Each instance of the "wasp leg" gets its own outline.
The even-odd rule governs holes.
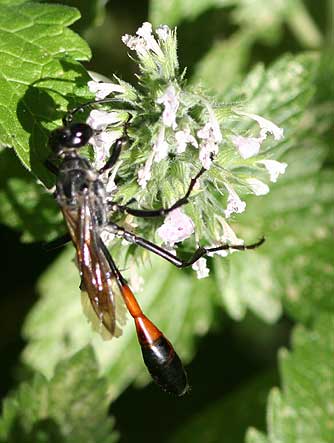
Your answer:
[[[98,170],[98,173],[101,174],[111,169],[116,163],[119,157],[122,150],[122,148],[127,141],[127,138],[123,136],[118,139],[114,142],[111,155],[103,167]]]
[[[58,166],[57,166],[49,159],[48,159],[44,161],[44,166],[52,173],[57,176],[59,174],[59,170]]]
[[[123,135],[114,142],[112,152],[110,157],[107,161],[105,165],[98,171],[99,173],[100,174],[112,168],[116,163],[121,153],[123,147],[128,143],[129,139],[127,132],[128,125],[132,118],[132,114],[129,114],[127,121],[124,123],[123,128]]]
[[[184,196],[175,202],[171,207],[167,208],[162,208],[150,210],[146,210],[136,209],[131,208],[126,205],[120,205],[116,203],[112,202],[109,203],[110,208],[114,211],[118,210],[124,213],[133,215],[137,217],[158,217],[166,215],[170,212],[188,203],[190,195],[196,183],[199,178],[206,170],[203,166],[201,169],[191,181],[187,191]]]
[[[52,250],[56,249],[63,246],[67,243],[71,241],[71,239],[70,234],[66,233],[60,237],[45,244],[44,248],[49,251]]]
[[[225,244],[215,247],[198,247],[188,260],[183,260],[178,257],[167,250],[141,237],[137,236],[130,232],[125,230],[124,228],[116,224],[110,224],[111,232],[131,243],[138,245],[150,251],[173,264],[174,265],[179,268],[184,268],[190,266],[202,257],[204,257],[211,253],[223,250],[235,249],[240,250],[245,250],[254,249],[262,245],[265,241],[264,237],[252,244],[246,245],[235,245]]]

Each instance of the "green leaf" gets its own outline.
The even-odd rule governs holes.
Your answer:
[[[4,401],[3,408],[3,414],[0,420],[0,441],[8,443],[26,443],[30,442],[39,443],[45,442],[52,443],[73,443],[81,441],[87,443],[112,443],[117,441],[117,434],[112,432],[113,422],[108,416],[108,405],[105,380],[99,377],[98,370],[94,355],[91,349],[87,347],[69,359],[62,362],[55,369],[55,373],[51,380],[47,380],[43,375],[36,374],[31,382],[22,383],[16,392]]]
[[[240,443],[244,441],[244,435],[247,428],[252,424],[261,427],[265,425],[263,417],[268,393],[273,384],[277,382],[277,375],[272,373],[266,373],[249,382],[236,391],[210,405],[181,426],[179,430],[168,440],[168,443],[232,443]]]
[[[90,51],[86,43],[67,27],[80,18],[77,10],[65,6],[29,3],[19,5],[11,3],[10,6],[0,5],[0,51],[2,62],[0,68],[0,147],[13,147],[25,167],[32,170],[42,180],[50,184],[52,179],[42,163],[49,153],[47,146],[47,129],[54,127],[53,121],[60,118],[60,109],[64,110],[74,95],[86,96],[87,73],[76,60],[89,60]]]
[[[89,343],[93,345],[97,358],[100,371],[108,380],[108,394],[113,399],[130,383],[135,380],[140,384],[146,383],[150,380],[143,363],[132,319],[129,319],[123,331],[123,335],[110,341],[103,341],[100,335],[93,331],[84,314],[80,303],[79,274],[73,262],[74,251],[71,246],[63,253],[41,278],[37,288],[42,296],[28,316],[23,329],[24,336],[29,342],[23,353],[23,361],[47,376],[52,374],[57,363],[62,359],[76,352]],[[187,273],[176,269],[171,265],[163,262],[160,258],[151,258],[152,265],[140,266],[140,274],[144,279],[144,290],[138,293],[137,297],[145,313],[152,319],[171,341],[184,361],[189,361],[194,353],[194,336],[205,334],[210,326],[215,295],[213,282],[208,279],[199,282]],[[134,272],[132,267],[130,271],[130,283]],[[48,358],[40,357],[48,354]]]
[[[270,256],[263,247],[261,251],[253,251],[245,256],[239,253],[230,258],[228,269],[221,258],[216,258],[214,262],[216,274],[215,273],[218,288],[222,298],[222,302],[229,315],[236,320],[243,320],[248,308],[266,322],[271,323],[275,322],[280,317],[282,310],[278,290],[280,289],[273,275],[271,260]]]
[[[150,3],[150,11],[149,15],[151,23],[155,26],[162,24],[166,24],[171,27],[177,24],[183,20],[190,20],[201,14],[206,10],[214,7],[218,8],[219,7],[229,6],[235,3],[235,0],[198,0],[195,2],[191,0],[176,0],[165,2],[157,0],[152,0]]]
[[[104,18],[106,1],[104,0],[63,0],[62,3],[68,6],[77,8],[80,12],[82,16],[80,20],[73,25],[73,29],[78,32],[81,33],[92,27],[102,23]],[[48,0],[48,3],[60,3],[56,0]]]
[[[236,7],[232,14],[235,21],[243,29],[251,30],[251,32],[259,38],[265,39],[268,42],[273,43],[277,41],[281,35],[282,30],[282,26],[293,5],[296,0],[270,1],[264,3],[260,0],[255,0],[250,2],[247,0],[236,0]]]
[[[253,40],[250,33],[244,32],[234,33],[229,39],[216,42],[212,47],[196,66],[195,72],[191,79],[192,83],[197,83],[213,91],[217,94],[222,95],[228,92],[231,87],[241,80],[241,75],[247,64],[249,54]],[[219,71],[219,76],[216,75]]]
[[[334,206],[332,196],[334,177],[332,171],[318,171],[326,154],[326,150],[319,141],[312,139],[312,134],[307,134],[303,144],[301,139],[299,147],[288,152],[283,159],[290,165],[286,175],[273,189],[270,195],[265,197],[260,201],[249,199],[249,209],[242,221],[242,230],[246,232],[255,229],[266,234],[267,241],[262,250],[255,252],[254,256],[266,252],[270,258],[270,275],[275,288],[271,293],[272,297],[281,297],[285,306],[293,317],[299,321],[308,322],[314,318],[321,312],[334,312],[333,289],[333,266],[332,253],[334,244],[331,232],[334,226]],[[256,263],[251,268],[254,276],[260,286],[264,276],[258,274],[258,268]],[[237,256],[239,260],[243,260],[243,266],[248,268],[249,264],[245,258]]]
[[[27,170],[23,168],[15,154],[12,150],[7,149],[0,152],[0,222],[14,229],[18,230],[22,233],[21,240],[25,242],[38,241],[46,241],[51,240],[63,233],[65,228],[63,223],[63,219],[55,200],[51,194],[45,190]]]
[[[3,5],[11,5],[15,4],[16,6],[19,5],[23,3],[27,3],[31,1],[32,0],[0,0],[0,6]]]
[[[297,326],[294,332],[292,342],[292,351],[282,350],[280,354],[280,366],[283,386],[281,390],[273,389],[269,397],[269,401],[267,419],[268,435],[267,437],[250,428],[246,439],[247,443],[331,443],[334,432],[334,392],[333,388],[334,380],[334,367],[333,363],[334,343],[334,316],[325,314],[320,316],[315,323],[314,328],[310,330]]]
[[[281,313],[281,299],[288,300],[289,289],[299,294],[295,299],[303,314],[296,313],[297,318],[306,317],[306,313],[311,314],[319,298],[323,298],[323,308],[327,309],[333,305],[329,296],[331,284],[326,277],[326,289],[322,294],[317,275],[318,269],[322,269],[322,278],[330,275],[330,264],[329,259],[331,248],[328,235],[328,230],[324,228],[331,219],[330,177],[326,174],[325,184],[319,177],[319,170],[325,157],[325,151],[322,143],[308,132],[300,123],[313,91],[313,82],[316,65],[312,56],[303,55],[298,57],[284,56],[266,71],[262,66],[256,67],[248,76],[242,86],[248,96],[247,109],[272,120],[284,129],[285,139],[273,148],[278,154],[280,160],[288,164],[287,172],[284,177],[279,179],[277,184],[271,186],[271,191],[267,196],[247,198],[247,210],[237,218],[237,223],[234,227],[247,244],[265,236],[267,240],[265,244],[256,250],[243,253],[235,253],[228,257],[228,266],[223,259],[215,259],[217,287],[223,304],[232,318],[239,320],[244,317],[248,308],[267,322],[275,322]],[[309,247],[310,269],[319,258],[316,253],[319,236],[315,232],[323,232],[323,258],[306,280],[300,257],[307,255],[301,252],[302,245],[307,243]],[[316,206],[323,214],[323,218],[318,218],[314,213]],[[309,304],[304,304],[303,292],[312,299]],[[306,291],[309,285],[318,287],[316,292]],[[265,158],[271,157],[271,151],[267,150],[264,154]],[[292,250],[296,260],[292,261]],[[304,229],[299,229],[302,222]]]

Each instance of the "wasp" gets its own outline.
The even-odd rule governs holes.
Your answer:
[[[210,248],[199,247],[188,260],[182,260],[169,251],[129,231],[112,221],[112,216],[117,211],[137,217],[162,217],[177,208],[186,204],[197,181],[206,170],[202,167],[191,181],[185,195],[169,207],[149,210],[136,209],[126,205],[121,205],[111,200],[100,177],[102,172],[113,169],[118,160],[123,148],[129,141],[127,130],[132,114],[125,124],[123,134],[112,146],[110,158],[102,169],[96,171],[87,158],[80,154],[80,149],[88,144],[95,131],[87,123],[73,122],[74,115],[88,106],[116,101],[109,98],[86,103],[68,113],[63,120],[63,125],[50,133],[49,143],[52,153],[45,165],[56,175],[56,184],[55,197],[64,217],[70,237],[76,251],[77,262],[81,278],[81,289],[86,291],[93,309],[100,322],[111,335],[115,334],[117,318],[116,297],[120,295],[134,321],[138,339],[144,362],[154,381],[165,391],[180,396],[186,393],[189,388],[187,376],[181,360],[170,342],[165,336],[143,312],[132,291],[114,261],[101,236],[102,232],[106,229],[129,242],[147,249],[180,268],[184,268],[193,264],[200,258],[211,252],[230,249],[253,249],[261,245],[264,239],[250,245],[222,245]],[[53,162],[54,158],[58,159],[58,166]]]

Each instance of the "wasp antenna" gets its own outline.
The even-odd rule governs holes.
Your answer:
[[[102,99],[94,100],[89,101],[79,106],[68,111],[64,118],[63,117],[63,122],[64,126],[67,126],[72,123],[75,114],[79,112],[83,112],[87,107],[89,107],[93,106],[97,104],[110,103],[126,103],[132,105],[130,106],[134,106],[132,102],[119,98],[111,97],[110,98],[106,98]]]

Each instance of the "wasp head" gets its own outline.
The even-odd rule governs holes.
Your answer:
[[[52,150],[57,154],[63,153],[68,149],[73,149],[80,148],[86,145],[93,134],[93,129],[88,125],[84,123],[74,123],[69,125],[58,128],[51,132],[49,139],[49,145]]]

